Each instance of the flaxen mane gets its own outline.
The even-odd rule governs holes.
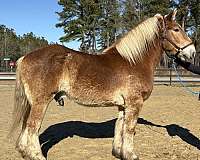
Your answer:
[[[130,31],[124,36],[111,46],[103,51],[104,53],[115,48],[116,48],[120,55],[126,59],[131,63],[135,64],[139,62],[143,59],[144,55],[148,53],[148,50],[152,45],[155,46],[154,41],[155,43],[155,39],[158,37],[159,31],[159,23],[157,18],[156,17],[152,17],[139,24],[139,25]]]

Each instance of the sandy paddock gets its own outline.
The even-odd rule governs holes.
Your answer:
[[[161,85],[163,86],[155,86],[151,98],[145,102],[143,109],[140,115],[139,123],[136,129],[135,142],[135,149],[141,160],[200,160],[200,101],[195,97],[189,94],[179,87],[172,87]],[[111,150],[114,127],[115,119],[117,115],[117,108],[88,108],[66,101],[68,105],[64,107],[58,107],[55,102],[52,102],[45,117],[41,130],[40,141],[41,141],[43,153],[47,156],[48,160],[116,160],[111,154]],[[22,160],[19,154],[15,150],[13,142],[8,142],[7,135],[11,119],[13,103],[14,87],[13,85],[0,85],[0,160]],[[194,90],[200,89],[199,87],[194,88]]]

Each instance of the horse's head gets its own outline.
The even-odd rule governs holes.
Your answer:
[[[160,20],[162,20],[163,36],[162,34],[163,41],[162,43],[164,51],[170,56],[177,56],[183,60],[186,61],[193,59],[196,53],[196,51],[191,39],[187,36],[183,29],[176,21],[176,16],[177,10],[175,9],[169,14],[161,18],[160,16]],[[155,15],[158,17],[159,19],[159,15]]]

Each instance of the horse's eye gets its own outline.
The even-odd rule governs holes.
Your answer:
[[[179,29],[177,28],[174,29],[175,32],[179,32]]]

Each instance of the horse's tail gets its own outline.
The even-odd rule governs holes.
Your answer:
[[[22,81],[21,68],[22,70],[22,62],[24,57],[21,57],[17,62],[16,79],[15,93],[14,98],[14,105],[13,116],[13,120],[9,135],[12,135],[14,131],[22,125],[22,128],[20,129],[20,133],[24,130],[26,122],[30,112],[31,106],[27,98],[27,94],[26,96],[24,85]]]

